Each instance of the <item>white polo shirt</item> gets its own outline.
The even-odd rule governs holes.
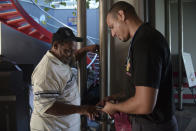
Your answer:
[[[80,129],[80,116],[79,114],[75,114],[62,116],[57,116],[46,114],[45,111],[51,107],[55,102],[55,101],[59,101],[64,103],[67,104],[76,105],[80,105],[80,97],[77,85],[77,82],[75,74],[72,71],[69,65],[63,64],[61,61],[48,51],[44,56],[40,62],[35,69],[32,75],[32,82],[34,98],[34,107],[33,112],[31,118],[31,130],[50,131],[79,131]]]

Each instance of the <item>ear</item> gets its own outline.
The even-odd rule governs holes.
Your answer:
[[[123,10],[119,10],[118,13],[118,19],[122,21],[125,21],[125,14]]]
[[[57,49],[58,48],[58,44],[56,40],[53,44],[54,49]]]

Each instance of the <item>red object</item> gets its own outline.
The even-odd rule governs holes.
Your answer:
[[[90,64],[91,60],[87,55],[87,64]]]
[[[121,113],[115,113],[114,116],[115,127],[116,131],[132,131],[131,125],[128,114],[120,112]]]
[[[16,30],[23,33],[27,35],[35,38],[48,43],[51,43],[52,35],[52,33],[46,29],[36,22],[35,22],[33,18],[28,15],[17,0],[1,0],[0,7],[0,21],[7,25],[8,26],[15,29]]]
[[[183,99],[192,99],[196,98],[196,95],[188,94],[183,94]],[[178,94],[175,94],[175,98],[178,98]]]

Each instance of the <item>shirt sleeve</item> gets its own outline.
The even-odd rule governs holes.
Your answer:
[[[135,86],[148,86],[154,88],[159,88],[159,86],[161,78],[162,64],[161,53],[160,48],[157,48],[157,46],[150,46],[147,42],[146,45],[135,49],[135,51],[133,55],[133,66],[134,70],[133,74],[133,78]]]
[[[42,115],[52,106],[61,94],[62,86],[65,86],[64,83],[60,82],[63,81],[60,79],[62,79],[54,70],[50,70],[48,71],[44,69],[43,70],[35,73],[33,77],[33,84],[34,102],[34,109],[39,113]],[[65,77],[64,80],[66,79]]]

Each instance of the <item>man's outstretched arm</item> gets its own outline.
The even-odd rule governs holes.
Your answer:
[[[84,56],[84,54],[85,56],[87,52],[98,52],[99,50],[99,45],[94,44],[94,45],[87,46],[82,48],[78,50],[74,53],[76,60],[78,60]]]
[[[103,111],[111,115],[117,111],[126,113],[131,114],[150,114],[153,110],[155,106],[157,99],[158,89],[152,88],[153,87],[140,86],[136,86],[136,91],[135,96],[134,96],[123,102],[117,104],[113,104],[108,102],[106,102],[106,104],[102,110]]]
[[[59,116],[69,115],[77,113],[81,115],[85,115],[89,117],[91,119],[95,119],[93,118],[97,115],[98,111],[97,111],[95,106],[79,106],[75,105],[65,104],[61,102],[56,102],[52,105],[53,106],[48,109],[48,111],[47,109],[45,113],[52,115]]]

